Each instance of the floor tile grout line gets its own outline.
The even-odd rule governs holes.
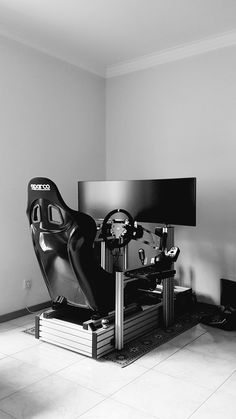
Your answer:
[[[109,399],[105,397],[104,399],[98,402],[93,406],[89,408],[76,418],[77,419],[78,419],[85,414],[88,413],[88,412],[96,407],[107,399]]]
[[[162,371],[156,370],[152,368],[153,371],[171,378],[177,380],[181,381],[186,384],[191,384],[196,387],[198,387],[205,390],[214,391],[214,390],[210,388],[194,382],[194,381],[189,380],[184,378],[176,377],[178,376],[171,375],[171,373],[164,372]]]
[[[66,366],[58,369],[59,370],[51,371],[46,369],[48,368],[44,368],[38,367],[38,368],[45,371],[49,371],[51,374],[55,374],[79,362],[83,360],[82,358],[80,361],[74,361],[70,363]],[[24,361],[14,356],[15,355],[20,354],[18,353],[23,352],[29,348],[27,348],[23,350],[10,355],[8,356],[11,358],[15,360],[21,361],[22,362],[28,365],[33,366],[34,366],[34,364],[26,361]],[[30,346],[29,350],[31,348]]]
[[[105,399],[97,403],[96,405],[97,406],[105,401],[110,399],[111,401],[115,401],[117,403],[122,405],[126,407],[132,408],[134,410],[138,412],[144,413],[145,414],[146,412],[136,408],[124,402],[118,401],[112,398],[110,394],[109,396],[105,397]],[[87,411],[82,413],[77,419],[81,417],[86,413],[93,409],[95,406],[90,408]],[[149,414],[150,417],[152,417],[152,419],[161,419],[160,417],[154,416]]]
[[[45,379],[46,379],[54,374],[55,373],[49,373],[48,375],[37,380],[29,384],[25,385],[24,386],[19,388],[19,389],[14,391],[8,395],[3,397],[4,398],[0,398],[0,404],[1,406],[1,402],[6,399],[11,397],[11,396],[16,394],[17,393],[21,392],[21,391],[26,389],[27,388],[32,386]],[[0,409],[1,411],[1,407],[0,405]]]
[[[202,333],[198,336],[194,338],[190,341],[182,346],[181,345],[181,349],[185,348],[186,346],[192,343],[197,340],[197,339],[205,334],[207,334],[207,332],[204,332]],[[181,336],[181,335],[182,334],[178,335]],[[175,345],[173,344],[172,344],[173,346]]]
[[[146,412],[143,410],[138,409],[132,406],[131,406],[128,404],[124,402],[118,401],[117,400],[115,401],[127,407],[131,407],[135,410],[137,410],[137,411],[145,414]],[[149,416],[153,416],[153,419],[160,419],[162,418],[153,415],[149,413]],[[114,400],[116,399],[112,399],[110,400]]]
[[[22,387],[8,395],[3,397],[4,398],[0,398],[0,405],[2,401],[15,394],[42,381],[49,378],[49,377],[54,376],[57,378],[61,378],[66,381],[74,384],[77,386],[95,393],[102,397],[106,398],[106,395],[103,394],[98,391],[95,390],[85,386],[75,381],[68,378],[62,377],[55,372],[50,372],[47,370],[43,370],[49,372],[49,374],[44,377],[43,377],[36,381],[26,385]],[[32,364],[28,364],[28,365],[32,366]],[[0,408],[1,410],[1,406]]]
[[[177,350],[165,358],[163,359],[159,362],[151,367],[150,368],[149,370],[154,370],[154,368],[158,365],[162,363],[173,356],[174,355],[182,350],[182,348],[177,348],[176,346]]]
[[[186,349],[190,352],[196,354],[201,354],[199,355],[203,354],[203,352],[191,349],[192,348],[187,348],[187,346],[197,340],[199,338],[197,338],[195,339],[182,347],[181,349]],[[214,357],[219,360],[225,359],[226,358],[220,357],[214,354]],[[198,337],[203,336],[203,334],[201,335]],[[206,333],[208,333],[207,331]],[[205,335],[205,332],[204,333]]]
[[[119,388],[109,395],[110,398],[111,396],[111,399],[114,395],[115,394],[122,389],[123,389],[127,386],[134,382],[141,377],[150,371],[150,369],[146,369],[147,368],[141,367],[145,369],[146,370],[142,372],[142,373],[134,378],[130,381]]]
[[[197,355],[202,355],[202,353],[201,352],[193,351],[184,347],[180,348],[179,349],[179,350],[175,352],[166,358],[161,361],[157,364],[156,364],[152,367],[150,369],[164,374],[170,377],[175,378],[181,380],[185,382],[189,382],[200,387],[204,389],[213,390],[208,387],[203,386],[199,384],[197,384],[193,381],[192,381],[178,377],[175,376],[165,372],[156,370],[155,369],[157,366],[165,361],[170,358],[178,352],[179,352],[183,349],[187,349],[190,352]],[[236,372],[236,369],[234,369],[232,373],[224,380],[225,381],[218,386],[214,391],[217,391],[224,383],[226,381]],[[222,358],[215,357],[219,360],[222,360]]]
[[[192,353],[197,355],[201,355],[206,354],[200,351],[194,350],[184,347],[186,350]],[[220,357],[214,354],[214,358],[218,360],[225,360],[225,358],[223,357],[224,356]],[[209,354],[208,356],[210,356]]]
[[[91,388],[87,386],[77,382],[69,378],[65,378],[69,381],[78,385],[86,389],[94,392],[104,397],[104,398],[108,398],[113,396],[113,394],[114,394],[122,389],[127,385],[132,383],[134,381],[140,377],[145,373],[149,371],[149,370],[145,368],[145,371],[141,374],[130,381],[126,384],[122,386],[117,390],[112,393],[108,394],[109,395],[100,392]],[[64,377],[62,375],[62,378],[64,378]],[[57,373],[54,374],[57,375]],[[59,377],[61,376],[59,375],[58,375]]]
[[[236,373],[236,369],[234,369],[234,370],[221,384],[221,385],[218,385],[220,386],[216,389],[219,390],[221,386],[231,377],[232,377],[232,375]]]
[[[33,345],[31,345],[24,348],[18,351],[11,353],[5,354],[7,353],[1,352],[2,354],[7,356],[9,357],[13,356],[13,355],[28,349],[38,346],[38,345],[42,343],[36,343]]]
[[[1,402],[5,400],[6,399],[11,397],[25,389],[42,381],[43,380],[48,378],[54,375],[55,377],[56,373],[51,373],[51,374],[38,380],[37,381],[23,387],[6,396],[1,399],[0,400],[0,412],[2,409],[2,412],[10,416],[12,416],[12,419],[18,419],[13,416],[1,408]],[[103,397],[103,400],[102,400],[94,405],[93,407],[94,407],[99,404],[107,398],[102,394],[94,390],[88,388],[80,384],[63,377],[63,380],[65,380],[78,386],[79,387],[81,387],[86,390],[90,390],[92,392],[97,394],[98,395]],[[84,414],[88,411],[84,412],[82,413]]]
[[[195,413],[212,397],[222,386],[236,371],[236,370],[234,370],[218,387],[206,398],[207,399],[203,401],[198,407],[198,408],[195,409],[187,419],[190,419],[193,415]]]
[[[89,387],[74,380],[73,379],[62,376],[61,376],[60,376],[57,372],[53,373],[56,377],[64,379],[78,386],[95,393],[101,396],[106,399],[106,398],[110,397],[110,395],[106,395],[103,393]]]
[[[179,352],[183,349],[186,348],[187,350],[186,346],[187,346],[191,343],[198,339],[198,337],[202,336],[203,335],[208,332],[203,332],[202,334],[192,340],[192,341],[181,347],[177,347],[176,346],[177,350],[162,360],[153,366],[149,368],[151,369],[149,370],[152,370],[158,365],[162,363],[174,355]],[[172,346],[174,347],[173,343]],[[191,350],[189,349],[188,349],[189,351]]]

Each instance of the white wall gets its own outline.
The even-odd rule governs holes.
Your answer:
[[[0,209],[1,227],[0,299],[0,315],[50,300],[35,258],[26,216],[27,186],[29,180],[35,176],[45,176],[54,180],[68,205],[77,208],[77,179],[100,179],[105,177],[105,83],[103,79],[8,39],[1,36],[0,41],[0,142],[1,146],[0,161],[1,203]],[[33,283],[31,291],[27,293],[23,288],[23,279],[32,279]]]
[[[107,165],[107,179],[159,178],[168,177],[197,176],[198,180],[197,228],[176,227],[175,240],[182,250],[177,267],[179,282],[193,285],[197,293],[215,302],[219,303],[219,279],[223,277],[236,280],[236,230],[235,211],[236,205],[235,180],[236,124],[235,120],[236,98],[236,51],[233,47],[115,78],[106,81],[106,112],[105,107],[105,81],[101,78],[81,70],[1,36],[0,41],[0,152],[1,216],[0,315],[46,301],[49,297],[35,258],[25,213],[27,196],[27,183],[33,176],[47,176],[55,181],[68,205],[77,208],[77,179],[105,179],[105,165]],[[28,293],[22,287],[23,280],[31,278],[33,282],[32,290]],[[106,160],[105,155],[105,111],[106,115]]]
[[[231,47],[126,75],[109,79],[106,86],[107,102],[106,106],[107,172],[107,179],[165,178],[194,176],[198,178],[197,192],[197,228],[187,227],[176,227],[175,242],[181,249],[181,255],[177,264],[179,281],[183,284],[191,284],[202,299],[219,303],[220,289],[220,277],[236,280],[236,119],[235,115],[236,105],[236,47]]]

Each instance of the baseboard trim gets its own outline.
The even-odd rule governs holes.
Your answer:
[[[0,323],[15,319],[16,318],[24,316],[28,314],[30,314],[26,307],[23,309],[19,310],[2,315],[0,315]],[[36,312],[43,309],[48,308],[51,306],[51,301],[49,301],[42,303],[38,304],[28,307],[29,310],[33,312]]]

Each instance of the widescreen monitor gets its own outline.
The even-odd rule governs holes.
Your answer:
[[[118,209],[124,209],[129,212],[135,221],[142,222],[171,225],[177,225],[196,226],[196,177],[190,177],[188,178],[158,179],[107,181],[78,181],[78,207],[79,211],[86,213],[93,217],[95,220],[104,219],[109,212]]]

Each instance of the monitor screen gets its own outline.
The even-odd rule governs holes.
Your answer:
[[[96,220],[105,218],[108,213],[116,209],[126,209],[136,221],[151,223],[194,226],[196,225],[196,178],[192,177],[190,178],[160,179],[109,181],[78,181],[78,207],[79,211],[89,214]]]

